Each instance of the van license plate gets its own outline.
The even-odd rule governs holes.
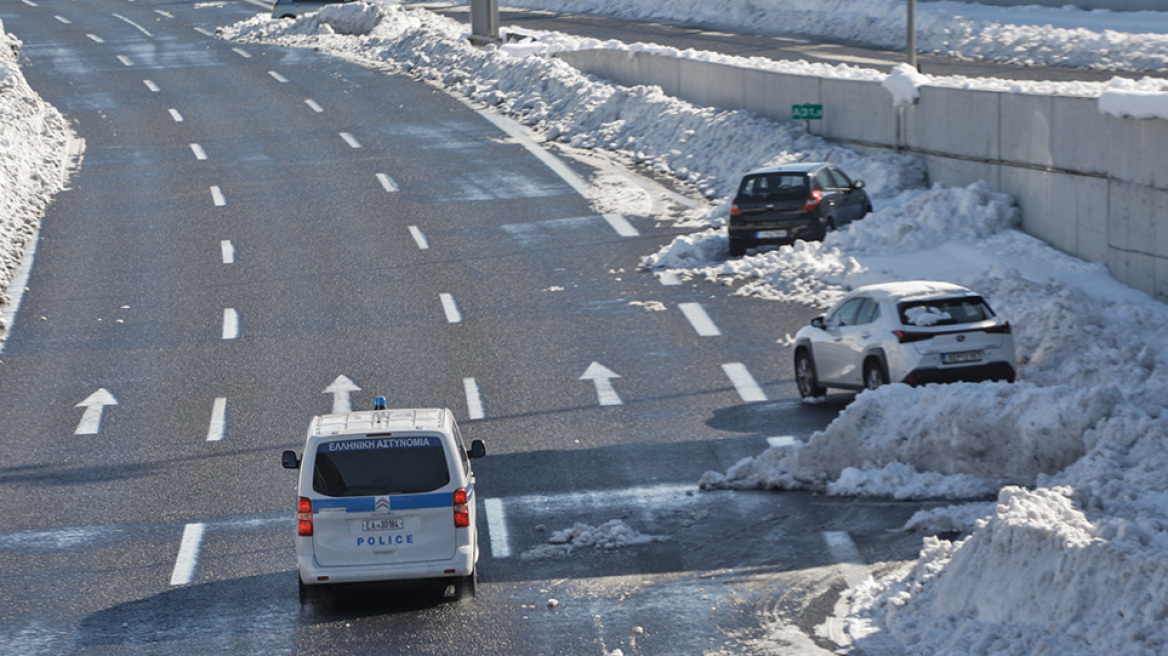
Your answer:
[[[981,351],[970,351],[966,352],[950,353],[942,354],[942,362],[945,364],[954,364],[961,363],[978,362],[982,360],[983,355]]]
[[[404,529],[404,520],[401,518],[389,518],[391,519],[369,520],[362,521],[362,530],[368,532],[400,530]]]
[[[765,230],[757,231],[757,238],[762,239],[784,238],[788,236],[788,231],[784,229],[778,230]]]

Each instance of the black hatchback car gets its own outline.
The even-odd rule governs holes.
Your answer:
[[[822,240],[828,231],[862,218],[871,211],[871,203],[861,180],[852,180],[835,165],[823,162],[791,164],[754,170],[744,176],[731,206],[728,229],[730,256],[737,257],[743,255],[747,249],[761,246],[788,244],[798,240]]]

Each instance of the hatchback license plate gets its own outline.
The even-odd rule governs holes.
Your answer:
[[[784,238],[788,236],[788,231],[784,229],[780,229],[778,230],[761,230],[757,232],[757,238],[762,239]]]
[[[367,520],[362,521],[362,530],[368,532],[400,530],[404,529],[404,522],[402,518],[389,518],[391,519]]]
[[[942,363],[947,364],[953,364],[974,362],[978,362],[982,360],[983,354],[981,351],[969,351],[967,352],[947,353],[942,355]]]

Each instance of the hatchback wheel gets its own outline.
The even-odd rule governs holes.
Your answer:
[[[802,349],[797,352],[795,359],[795,375],[801,398],[814,398],[823,397],[826,393],[826,389],[820,386],[816,378],[813,363],[807,350]]]
[[[878,360],[872,359],[865,363],[864,374],[864,380],[865,388],[869,390],[874,390],[888,383],[888,378],[883,366]]]

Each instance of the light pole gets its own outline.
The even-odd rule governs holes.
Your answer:
[[[919,71],[919,66],[917,61],[916,48],[915,25],[915,16],[916,0],[907,0],[907,63],[915,69]]]

